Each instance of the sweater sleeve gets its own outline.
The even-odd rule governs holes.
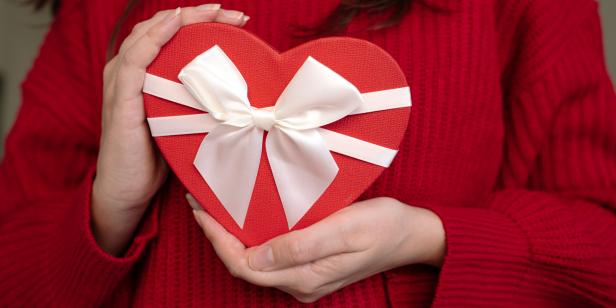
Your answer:
[[[100,99],[91,65],[82,1],[63,1],[63,6],[45,39],[38,56],[22,87],[22,105],[15,123],[7,139],[5,156],[0,166],[0,278],[0,306],[69,307],[86,307],[99,306],[111,297],[115,287],[127,279],[127,274],[143,253],[147,243],[157,232],[155,207],[149,211],[137,230],[133,241],[124,256],[116,257],[106,254],[97,244],[90,229],[90,193],[95,169],[100,129]]]
[[[546,5],[547,1],[532,1],[534,6],[527,10],[533,24],[522,30],[526,36],[518,43],[523,45],[516,56],[505,100],[506,141],[501,173],[502,182],[488,201],[473,208],[438,207],[433,209],[443,222],[446,234],[447,249],[434,300],[434,306],[490,306],[569,307],[612,306],[616,303],[616,96],[605,67],[599,17],[595,2],[574,0]],[[580,4],[569,15],[563,14],[565,2]]]

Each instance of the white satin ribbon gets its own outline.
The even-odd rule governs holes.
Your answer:
[[[239,71],[220,47],[215,46],[195,58],[178,74],[183,85],[150,74],[146,75],[143,92],[209,113],[205,114],[147,118],[153,137],[200,133],[208,133],[199,147],[194,163],[197,169],[222,204],[239,226],[243,227],[259,168],[264,130],[268,132],[265,148],[272,172],[288,223],[289,228],[295,225],[326,190],[338,173],[338,167],[329,150],[385,167],[389,166],[397,151],[321,128],[348,115],[411,106],[411,99],[408,87],[361,94],[354,85],[324,65],[309,56],[281,94],[274,106],[260,109],[252,107],[248,99],[246,83]]]

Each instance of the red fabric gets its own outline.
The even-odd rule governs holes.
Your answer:
[[[197,56],[215,45],[219,45],[235,64],[247,82],[249,98],[253,105],[260,108],[272,106],[309,55],[352,82],[362,93],[399,88],[407,86],[404,75],[394,60],[380,48],[363,40],[344,38],[329,38],[311,41],[281,54],[253,35],[234,26],[202,23],[185,27],[161,51],[157,58],[148,69],[149,73],[177,82],[179,71]],[[248,246],[255,246],[283,233],[288,233],[289,229],[264,147],[260,166],[245,223],[242,228],[234,221],[194,166],[195,157],[205,134],[157,137],[155,141],[177,177],[207,211],[228,230]],[[292,229],[304,228],[350,204],[362,194],[384,170],[385,168],[336,153],[332,154],[340,170],[333,182],[308,212]],[[406,130],[411,108],[398,108],[390,110],[350,116],[326,126],[324,128],[385,147],[397,150]],[[147,117],[156,117],[203,113],[196,110],[147,94],[143,97]],[[383,77],[374,79],[375,74]]]
[[[349,27],[348,35],[366,39],[384,48],[399,62],[413,91],[413,110],[399,155],[392,166],[361,197],[390,196],[412,205],[431,208],[442,218],[447,236],[447,251],[442,269],[414,264],[368,278],[322,299],[315,306],[517,306],[615,306],[616,294],[616,97],[605,67],[597,5],[594,0],[417,0],[399,26],[378,32],[358,32],[372,19],[360,14]],[[0,298],[2,306],[114,307],[135,306],[291,306],[300,304],[280,291],[253,286],[229,276],[193,220],[178,180],[171,176],[146,215],[127,254],[117,259],[102,252],[93,240],[89,226],[89,197],[100,135],[101,80],[109,34],[126,0],[67,0],[63,6],[23,87],[23,106],[8,138],[5,157],[0,168]],[[293,25],[314,23],[334,8],[338,1],[286,0],[257,1],[225,0],[223,6],[242,10],[252,17],[247,28],[281,51],[300,44],[303,39],[292,36]],[[129,17],[124,33],[157,10],[197,3],[191,1],[143,0]]]

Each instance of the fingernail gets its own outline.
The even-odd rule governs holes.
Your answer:
[[[166,22],[168,23],[173,20],[178,16],[179,16],[181,12],[181,8],[179,7],[178,6],[174,12],[169,14],[166,18]]]
[[[222,11],[224,15],[225,16],[232,19],[239,19],[243,17],[244,13],[240,11],[232,10],[224,10]]]
[[[243,16],[243,22],[245,23],[250,20],[250,16],[245,16],[247,15]]]
[[[193,196],[189,193],[188,192],[185,196],[189,204],[193,210],[202,210],[202,209],[199,204]]]
[[[268,244],[257,249],[249,258],[248,262],[251,268],[255,270],[262,270],[270,268],[274,265],[274,258],[272,248]]]
[[[203,226],[201,224],[201,219],[199,219],[199,213],[196,212],[198,211],[193,209],[193,215],[195,218],[195,220],[200,227],[203,228]]]
[[[205,11],[209,10],[214,11],[218,10],[221,8],[221,4],[213,4],[209,3],[211,4],[205,4],[197,6],[196,9],[200,11]]]

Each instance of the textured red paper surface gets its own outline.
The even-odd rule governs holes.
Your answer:
[[[310,56],[329,67],[351,82],[363,93],[407,86],[405,78],[397,64],[386,52],[371,43],[356,39],[339,37],[314,40],[283,53],[278,52],[247,31],[227,25],[212,23],[205,23],[184,27],[163,49],[147,71],[152,74],[178,82],[177,76],[180,70],[195,57],[215,45],[219,45],[237,66],[248,84],[248,94],[252,105],[256,107],[272,106],[303,62]],[[243,229],[238,226],[217,199],[193,165],[194,159],[199,146],[206,134],[157,137],[155,141],[175,174],[208,212],[228,230],[248,246],[260,244],[277,235],[289,232],[286,220],[264,149],[255,187]],[[299,229],[310,225],[353,202],[380,174],[384,168],[332,152],[340,170],[335,180],[321,197],[293,229]],[[407,125],[410,107],[349,116],[324,128],[351,136],[392,149],[398,149]],[[200,111],[179,105],[144,93],[145,110],[148,117],[154,117],[200,113]]]

